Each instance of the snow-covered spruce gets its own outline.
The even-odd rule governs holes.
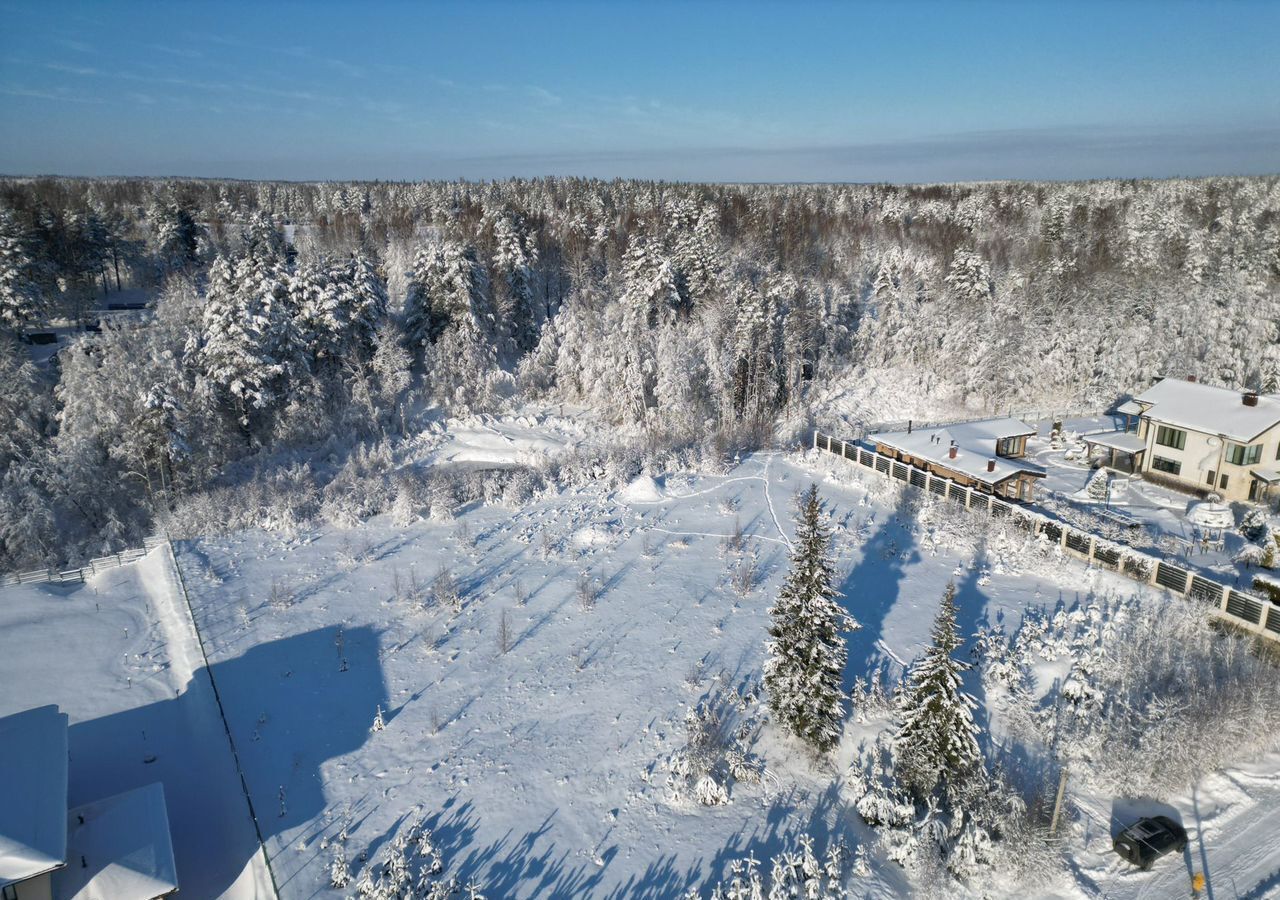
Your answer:
[[[729,877],[716,883],[707,893],[694,888],[685,895],[685,900],[699,900],[704,897],[716,900],[785,900],[792,897],[807,900],[841,900],[850,896],[845,884],[850,864],[848,849],[841,840],[834,841],[822,856],[815,852],[813,837],[804,833],[797,840],[798,848],[783,850],[770,860],[760,861],[753,855],[730,862]]]
[[[23,233],[10,210],[0,207],[0,336],[6,332],[18,333],[24,327],[35,322],[41,314],[43,305],[41,291],[34,278],[35,263],[25,242]]]
[[[952,656],[960,643],[957,625],[954,582],[948,582],[933,626],[930,645],[921,659],[913,666],[899,715],[895,744],[898,776],[920,799],[928,798],[939,785],[950,792],[982,766],[982,758],[977,739],[978,728],[971,714],[977,702],[961,688],[960,674],[966,665]]]
[[[375,862],[365,867],[356,885],[356,899],[361,900],[445,900],[458,894],[461,887],[455,879],[443,877],[444,862],[431,833],[421,819],[416,819],[401,829],[385,848]],[[468,896],[484,900],[474,882],[467,886]]]
[[[685,718],[686,743],[670,755],[663,765],[668,771],[667,786],[669,799],[677,805],[691,801],[706,806],[724,805],[730,801],[734,782],[753,784],[761,780],[763,765],[747,748],[757,729],[757,722],[749,717],[736,728],[730,728],[717,710],[717,704],[704,702],[689,710]]]
[[[769,656],[764,665],[764,684],[775,721],[821,754],[829,751],[839,739],[845,714],[842,680],[848,654],[842,632],[853,630],[858,624],[836,603],[830,533],[816,485],[812,485],[799,497],[796,522],[797,532],[789,573],[771,612]]]

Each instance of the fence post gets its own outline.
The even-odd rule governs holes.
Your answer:
[[[841,442],[841,450],[840,454],[843,458],[847,459],[847,442],[843,440]]]
[[[813,449],[816,450],[818,449],[818,442],[819,430],[815,428],[814,432],[813,443]]]
[[[1068,527],[1064,522],[1060,527],[1060,537],[1059,539],[1060,547],[1066,548],[1067,542]]]
[[[973,493],[971,488],[966,486],[965,489],[965,505],[966,509],[972,509],[972,495]]]
[[[1095,559],[1096,538],[1092,535],[1089,536],[1088,558],[1088,562],[1090,566],[1094,565]]]
[[[1221,585],[1221,600],[1219,605],[1219,609],[1226,610],[1230,591],[1230,587],[1226,585]],[[1262,617],[1260,616],[1259,624],[1265,624],[1265,615],[1266,611],[1264,608]]]

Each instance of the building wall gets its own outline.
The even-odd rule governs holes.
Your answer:
[[[16,893],[18,900],[52,900],[51,877],[49,873],[46,873],[16,884]]]
[[[1262,468],[1280,468],[1276,453],[1280,448],[1280,427],[1270,429],[1252,443],[1263,445],[1258,464],[1245,466],[1235,465],[1225,459],[1230,444],[1236,443],[1212,435],[1187,429],[1184,447],[1180,450],[1155,443],[1160,422],[1143,416],[1139,435],[1145,438],[1147,447],[1142,464],[1142,472],[1154,472],[1167,478],[1175,478],[1191,487],[1215,492],[1227,500],[1247,501],[1251,484],[1254,480],[1250,471]],[[1181,471],[1176,475],[1155,468],[1154,464],[1157,457],[1181,463]],[[1214,482],[1211,486],[1207,478],[1210,471],[1214,472]],[[1221,476],[1227,475],[1227,487],[1221,487]]]

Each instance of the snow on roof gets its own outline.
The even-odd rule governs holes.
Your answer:
[[[52,875],[52,900],[154,900],[178,890],[176,871],[162,783],[157,782],[134,790],[78,807],[64,815],[64,826],[68,832],[68,865]]]
[[[31,709],[0,719],[0,755],[4,759],[0,771],[0,886],[28,879],[61,866],[65,862],[67,841],[66,818],[68,787],[68,718],[55,704]]]
[[[1023,460],[996,456],[996,447],[999,439],[1036,434],[1036,428],[1016,419],[1000,418],[952,425],[870,435],[870,440],[959,473],[987,484],[997,484],[1021,472],[1042,476],[1046,473],[1041,467]],[[953,441],[958,446],[957,458],[949,458],[949,447]],[[995,471],[987,471],[989,459],[995,459]]]
[[[1192,506],[1187,515],[1188,520],[1194,524],[1204,528],[1218,529],[1234,527],[1235,521],[1231,507],[1227,504],[1211,502],[1201,502]]]
[[[1134,399],[1147,407],[1144,414],[1159,422],[1212,435],[1223,435],[1238,442],[1247,442],[1280,422],[1280,398],[1273,395],[1259,395],[1256,406],[1244,405],[1241,391],[1173,378],[1165,378]]]
[[[1144,408],[1138,403],[1133,400],[1129,400],[1116,407],[1116,413],[1123,415],[1140,415]]]
[[[1280,470],[1268,467],[1251,470],[1250,474],[1254,477],[1268,484],[1280,481]]]
[[[1146,440],[1131,432],[1104,431],[1082,435],[1082,439],[1087,443],[1114,449],[1127,453],[1135,453],[1146,449]]]

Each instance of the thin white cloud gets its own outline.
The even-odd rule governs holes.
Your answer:
[[[66,38],[59,38],[54,41],[62,47],[78,52],[85,53],[94,52],[94,46],[84,41]]]
[[[192,59],[202,58],[205,55],[200,51],[189,48],[176,47],[162,44],[145,44],[147,48],[163,53],[183,58]]]
[[[544,104],[554,106],[559,105],[563,102],[563,98],[556,94],[538,85],[528,85],[525,90],[530,96]]]
[[[59,101],[84,104],[98,104],[103,102],[100,98],[96,98],[73,94],[56,90],[52,91],[38,88],[30,88],[19,85],[0,85],[0,94],[17,97],[54,101]]]
[[[99,70],[90,67],[71,65],[59,63],[44,63],[43,66],[48,69],[55,71],[82,76],[96,76],[102,74]]]

